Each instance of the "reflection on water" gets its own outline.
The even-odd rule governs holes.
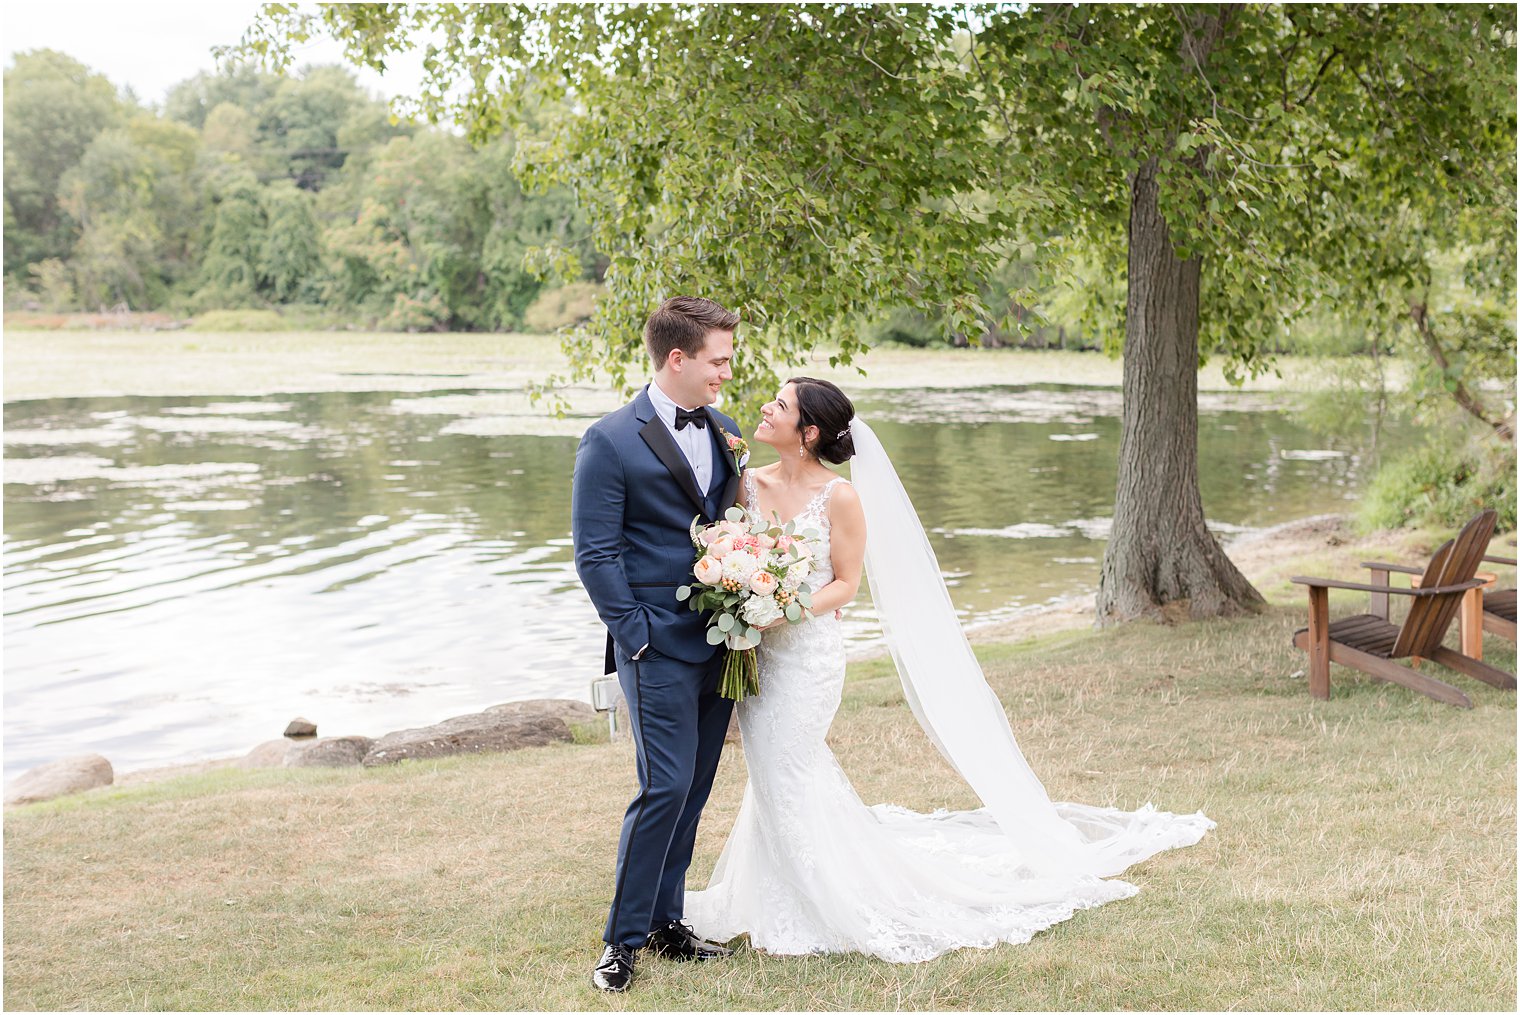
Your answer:
[[[5,624],[5,777],[53,757],[99,750],[122,770],[235,752],[279,734],[289,717],[305,714],[327,735],[383,733],[516,698],[584,695],[600,668],[603,633],[573,573],[567,506],[574,449],[586,419],[557,421],[535,436],[533,413],[516,393],[453,391],[430,394],[336,393],[232,401],[224,398],[129,398],[28,401],[6,405]],[[1093,590],[1110,519],[1117,451],[1119,395],[1106,389],[995,389],[892,392],[859,405],[892,453],[967,622],[990,621]],[[1215,396],[1201,402],[1200,450],[1204,502],[1214,531],[1224,535],[1338,508],[1362,483],[1362,448],[1315,439],[1275,403],[1255,395]],[[859,646],[876,637],[867,593],[848,618],[848,637]]]

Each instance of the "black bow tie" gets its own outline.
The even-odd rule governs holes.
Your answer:
[[[679,431],[685,428],[689,423],[704,429],[707,427],[708,419],[706,412],[702,409],[688,410],[677,407],[675,419],[675,429]]]

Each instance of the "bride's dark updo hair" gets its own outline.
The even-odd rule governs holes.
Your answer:
[[[808,450],[819,459],[834,464],[842,464],[855,455],[853,439],[849,429],[850,423],[855,414],[853,404],[840,388],[828,381],[807,377],[795,377],[785,382],[794,386],[799,416],[798,430],[803,431],[809,426],[817,426],[820,435]]]

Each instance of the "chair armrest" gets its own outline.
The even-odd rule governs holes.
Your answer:
[[[1423,575],[1423,569],[1399,564],[1376,562],[1362,562],[1360,566],[1364,568],[1376,571],[1387,571],[1418,575]]]
[[[1482,580],[1476,579],[1454,585],[1426,588],[1410,589],[1392,586],[1347,582],[1314,577],[1294,576],[1290,580],[1295,583],[1321,588],[1330,588],[1419,597],[1466,591],[1487,584]]]
[[[1433,595],[1448,593],[1463,592],[1473,589],[1482,588],[1488,584],[1487,580],[1475,578],[1468,581],[1447,586],[1442,586],[1425,589],[1413,590],[1417,593],[1427,593]]]
[[[1486,555],[1481,558],[1484,562],[1502,564],[1513,566],[1517,563],[1517,559],[1494,555]]]

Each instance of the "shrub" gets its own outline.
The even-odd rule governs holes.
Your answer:
[[[594,311],[595,302],[602,291],[602,286],[598,283],[583,281],[570,283],[560,288],[541,292],[524,313],[523,321],[525,329],[531,333],[548,334],[590,319]]]
[[[1384,464],[1370,484],[1357,519],[1364,529],[1422,526],[1457,529],[1481,509],[1492,508],[1498,512],[1498,531],[1513,531],[1516,526],[1516,463],[1514,446],[1488,437],[1463,443],[1454,439],[1437,440]]]
[[[266,309],[236,309],[232,310],[215,310],[204,313],[195,318],[189,330],[201,332],[263,332],[287,330],[287,325],[278,312]]]
[[[446,330],[450,315],[449,310],[441,295],[435,294],[424,294],[414,298],[398,292],[395,297],[389,314],[379,322],[380,330],[413,332]]]
[[[28,266],[28,273],[36,288],[38,302],[43,309],[56,312],[64,312],[74,309],[78,303],[71,270],[64,262],[56,258],[50,258]]]

